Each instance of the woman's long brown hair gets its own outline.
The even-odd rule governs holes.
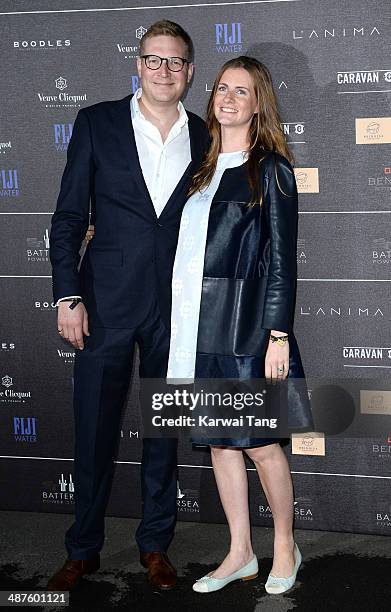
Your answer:
[[[220,70],[215,80],[208,104],[206,122],[211,138],[211,145],[198,171],[194,176],[189,192],[189,196],[209,185],[216,169],[218,156],[221,151],[221,127],[215,116],[214,109],[214,100],[218,86],[225,71],[230,68],[244,68],[251,75],[258,104],[258,112],[253,116],[249,130],[249,141],[250,145],[247,163],[249,185],[251,192],[251,200],[249,204],[262,203],[262,186],[259,179],[259,164],[265,156],[265,150],[279,153],[293,163],[293,157],[290,152],[281,128],[281,120],[278,109],[278,105],[270,73],[266,66],[254,58],[246,56],[240,56],[225,63]]]

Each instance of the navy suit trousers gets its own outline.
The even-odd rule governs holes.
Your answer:
[[[140,359],[140,378],[162,378],[166,377],[169,346],[169,334],[161,318],[158,306],[154,303],[144,321],[134,329],[91,328],[89,337],[85,338],[85,348],[76,352],[74,376],[75,450],[75,521],[66,534],[65,541],[69,558],[82,560],[90,558],[101,550],[104,542],[104,519],[113,473],[113,463],[118,445],[122,409],[127,395],[131,377],[135,343],[139,345]],[[142,520],[135,535],[141,551],[166,551],[173,536],[176,518],[177,439],[151,439],[145,438],[143,442],[141,481],[143,508]]]

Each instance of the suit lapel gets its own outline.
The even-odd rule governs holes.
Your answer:
[[[139,187],[140,191],[144,193],[146,202],[155,219],[157,218],[155,210],[146,184],[144,178],[138,154],[131,116],[130,105],[131,96],[128,96],[123,99],[120,109],[121,116],[118,125],[120,132],[119,137],[124,151],[128,160],[129,169],[132,174],[134,180]]]

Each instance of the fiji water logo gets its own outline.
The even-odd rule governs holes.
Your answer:
[[[139,77],[138,75],[132,75],[131,78],[130,87],[132,95],[133,94],[135,94],[137,90],[138,90],[140,86],[140,82]]]
[[[215,39],[216,51],[219,53],[238,53],[242,51],[242,38],[241,23],[236,22],[231,24],[225,23],[221,23],[215,24]]]
[[[13,428],[14,438],[16,442],[22,442],[33,443],[37,441],[37,421],[36,417],[16,417],[16,415],[13,419]]]
[[[54,147],[58,152],[62,152],[66,151],[72,135],[73,125],[72,123],[54,123],[53,126]]]
[[[19,182],[17,169],[6,169],[2,168],[0,171],[0,197],[8,198],[11,197],[19,197],[20,193],[19,188]]]

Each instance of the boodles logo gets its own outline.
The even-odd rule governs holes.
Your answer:
[[[13,41],[13,47],[17,49],[28,50],[36,49],[43,50],[63,49],[67,48],[71,46],[71,42],[68,38],[64,40],[60,39],[53,40],[45,39],[39,40],[31,40]]]
[[[230,23],[232,24],[222,23],[215,24],[215,48],[218,53],[237,53],[242,51],[242,38],[241,23]]]
[[[0,345],[0,350],[5,352],[9,352],[10,351],[15,350],[15,343],[11,342],[1,342]]]

